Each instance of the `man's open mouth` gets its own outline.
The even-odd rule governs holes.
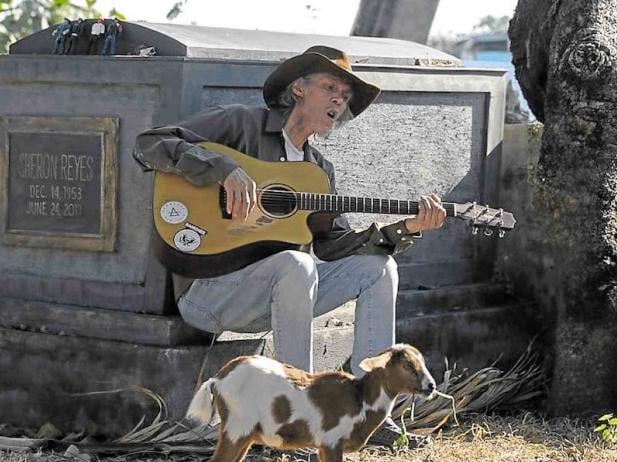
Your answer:
[[[327,112],[328,118],[329,116],[332,120],[336,120],[337,112],[333,110]]]

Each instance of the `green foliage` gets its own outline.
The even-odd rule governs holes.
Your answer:
[[[505,16],[497,17],[490,15],[482,17],[479,22],[474,27],[474,31],[478,32],[489,33],[503,33],[507,32],[509,24],[510,18],[509,16]]]
[[[401,423],[402,434],[396,439],[393,445],[393,449],[396,451],[409,447],[409,439],[407,433],[406,425],[404,421],[405,416],[407,413],[411,414],[411,408],[409,407],[404,410],[400,417]]]
[[[113,8],[109,13],[108,17],[109,16],[111,18],[117,18],[120,20],[124,20],[127,18],[122,13],[115,8]]]
[[[534,121],[527,126],[528,128],[528,135],[530,140],[536,141],[538,138],[542,136],[544,129],[544,124],[541,123],[537,121]]]
[[[600,433],[604,441],[611,446],[617,445],[617,417],[614,417],[613,414],[606,414],[599,418],[599,422],[604,422],[593,430],[595,432]]]
[[[69,0],[0,0],[0,53],[7,53],[10,44],[28,35],[52,25],[61,23],[65,17],[72,19],[81,17],[85,19],[101,16],[100,12],[96,10],[96,0],[84,0],[83,4]],[[120,19],[124,19],[123,15],[113,9],[110,15],[116,16]],[[50,50],[52,39],[50,34]]]

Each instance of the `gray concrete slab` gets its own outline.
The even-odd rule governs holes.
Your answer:
[[[354,61],[381,64],[415,65],[421,62],[426,65],[441,66],[462,66],[460,60],[453,56],[422,44],[397,39],[365,37],[335,36],[254,30],[230,29],[171,23],[129,22],[123,21],[123,32],[117,43],[117,53],[121,55],[132,54],[137,46],[154,46],[159,56],[184,56],[188,57],[278,61],[299,53],[314,45],[325,45],[345,50]],[[51,32],[55,25],[29,36],[11,45],[10,54],[50,53],[52,48]]]
[[[1,297],[0,302],[0,326],[30,331],[107,340],[114,340],[146,345],[172,346],[177,345],[202,345],[208,342],[209,336],[185,323],[178,314],[168,316],[141,314],[96,308],[87,308],[71,305],[62,305]]]
[[[513,298],[505,284],[485,283],[466,284],[442,287],[430,290],[403,290],[399,292],[397,300],[397,318],[401,319],[410,316],[430,315],[446,311],[467,310],[492,306],[499,306],[509,303]]]
[[[123,342],[54,335],[0,328],[0,369],[12,372],[0,375],[0,405],[4,422],[37,427],[48,420],[63,429],[77,428],[93,421],[104,431],[122,433],[131,428],[144,415],[152,417],[158,410],[143,394],[130,389],[134,385],[150,388],[165,398],[172,418],[182,417],[191,396],[198,372],[209,348],[203,345],[166,347],[140,345]],[[500,358],[504,367],[519,356],[542,324],[533,321],[533,304],[518,304],[443,312],[431,315],[410,316],[397,320],[397,341],[411,343],[424,352],[430,369],[438,376],[444,371],[444,357],[464,368],[479,369]],[[316,328],[314,344],[315,370],[330,370],[338,368],[351,353],[353,341],[353,325]],[[254,354],[272,355],[272,340],[269,336],[226,334],[219,339],[207,359],[206,376],[213,374],[226,362],[239,355]],[[107,394],[88,394],[94,391],[123,390]]]
[[[149,244],[151,178],[142,174],[131,157],[135,133],[155,124],[154,118],[159,111],[178,117],[168,103],[175,95],[168,94],[163,76],[178,70],[175,62],[169,62],[165,72],[153,70],[150,63],[144,62],[137,65],[93,57],[74,57],[69,67],[65,56],[43,56],[0,56],[0,133],[5,144],[5,117],[35,116],[43,120],[52,113],[54,120],[65,120],[66,130],[70,132],[72,117],[112,117],[119,120],[117,143],[117,164],[110,167],[117,170],[118,220],[112,225],[118,229],[114,252],[88,252],[76,250],[9,245],[0,245],[0,295],[52,302],[134,311],[147,311],[160,314],[167,312],[165,304],[166,282],[165,272],[150,253]],[[4,218],[7,213],[4,202],[0,207],[0,217]]]
[[[452,260],[410,263],[403,263],[399,265],[399,290],[413,289],[417,289],[422,287],[435,288],[460,284],[468,284],[479,281],[486,280],[487,276],[481,278],[476,275],[476,262],[472,259],[461,259],[459,260]]]
[[[64,431],[81,428],[93,423],[103,432],[113,435],[123,434],[136,425],[143,416],[151,420],[158,411],[156,404],[142,392],[132,387],[145,387],[165,398],[171,419],[181,419],[192,395],[201,365],[208,350],[206,346],[159,347],[119,342],[30,332],[0,328],[0,369],[4,371],[0,376],[0,406],[3,422],[37,428],[48,421]],[[223,342],[215,345],[207,361],[206,376],[213,374],[229,360],[239,355],[261,353],[264,342],[252,340]]]
[[[276,63],[271,61],[227,60],[169,57],[140,58],[84,56],[18,55],[0,56],[0,107],[11,111],[0,115],[44,117],[54,107],[54,117],[112,116],[119,119],[118,156],[119,197],[117,250],[109,253],[88,253],[72,250],[0,246],[1,295],[12,297],[25,296],[33,300],[159,314],[170,312],[168,283],[164,272],[148,251],[151,212],[148,206],[152,179],[141,172],[129,155],[136,132],[161,123],[171,123],[215,104],[253,101],[259,104],[262,82]],[[413,198],[432,189],[453,200],[470,200],[486,196],[485,168],[501,137],[499,103],[505,82],[501,71],[409,66],[372,65],[363,63],[357,66],[359,74],[383,87],[382,96],[368,111],[337,134],[341,139],[330,138],[319,147],[336,165],[342,193]],[[421,282],[432,285],[473,281],[479,267],[485,268],[494,256],[494,246],[485,240],[471,239],[462,226],[453,223],[440,232],[428,235],[409,252],[399,258],[401,262],[427,262],[418,269],[420,274],[429,274],[434,261],[446,262],[441,274],[448,276],[448,261],[460,260],[455,266],[469,262],[469,280],[454,272],[453,277]],[[361,227],[380,216],[352,218],[353,225]],[[379,162],[380,169],[366,168],[372,162]],[[90,107],[91,101],[101,101],[94,111]],[[429,127],[443,127],[437,131]]]
[[[153,401],[131,387],[144,387],[161,395],[166,401],[172,419],[182,418],[192,394],[202,362],[207,354],[205,378],[214,374],[228,361],[240,355],[261,354],[272,356],[271,336],[261,340],[258,335],[223,335],[215,344],[210,353],[207,345],[176,346],[168,347],[140,345],[132,343],[48,334],[0,328],[0,368],[8,373],[0,375],[0,406],[3,422],[23,426],[38,427],[48,421],[66,431],[86,426],[91,421],[105,433],[120,434],[129,430],[145,415],[150,419],[159,411]],[[315,358],[316,370],[330,370],[338,368],[351,352],[352,326],[330,329],[317,329],[315,333]]]
[[[498,360],[501,367],[509,367],[525,350],[531,341],[542,329],[542,323],[536,318],[537,314],[534,303],[523,303],[519,302],[507,305],[438,313],[429,315],[410,316],[397,321],[397,341],[413,344],[423,352],[429,368],[437,378],[445,371],[444,360],[448,359],[450,366],[457,362],[459,371],[465,368],[477,370],[487,366]]]
[[[353,321],[343,321],[338,319],[334,322],[330,322],[327,327],[315,327],[313,331],[313,360],[315,372],[338,369],[350,355],[353,347]],[[231,342],[249,340],[259,340],[264,342],[263,349],[263,354],[269,357],[274,357],[274,348],[272,332],[253,333],[244,333],[224,332],[218,340],[226,342]],[[349,310],[349,306],[345,306],[340,309],[347,311]],[[343,317],[350,318],[340,311]]]

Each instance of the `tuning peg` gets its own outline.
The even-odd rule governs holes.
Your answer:
[[[477,235],[479,230],[479,227],[477,226],[472,226],[472,230],[471,231],[472,235]]]
[[[503,238],[505,236],[506,232],[504,229],[499,229],[499,238]]]
[[[484,231],[484,235],[489,236],[491,236],[493,233],[493,229],[491,228],[485,228]]]

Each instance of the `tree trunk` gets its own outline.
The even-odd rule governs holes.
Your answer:
[[[550,409],[556,414],[585,414],[615,410],[617,406],[617,72],[617,0],[519,0],[509,31],[516,74],[532,110],[545,125],[534,195],[535,225],[542,228],[543,239],[536,248],[547,257],[543,281],[537,284],[539,298],[543,300],[546,313],[555,320],[553,331],[552,379],[549,397]]]
[[[413,41],[422,44],[426,44],[439,0],[361,0],[351,33],[352,36],[387,37]]]

